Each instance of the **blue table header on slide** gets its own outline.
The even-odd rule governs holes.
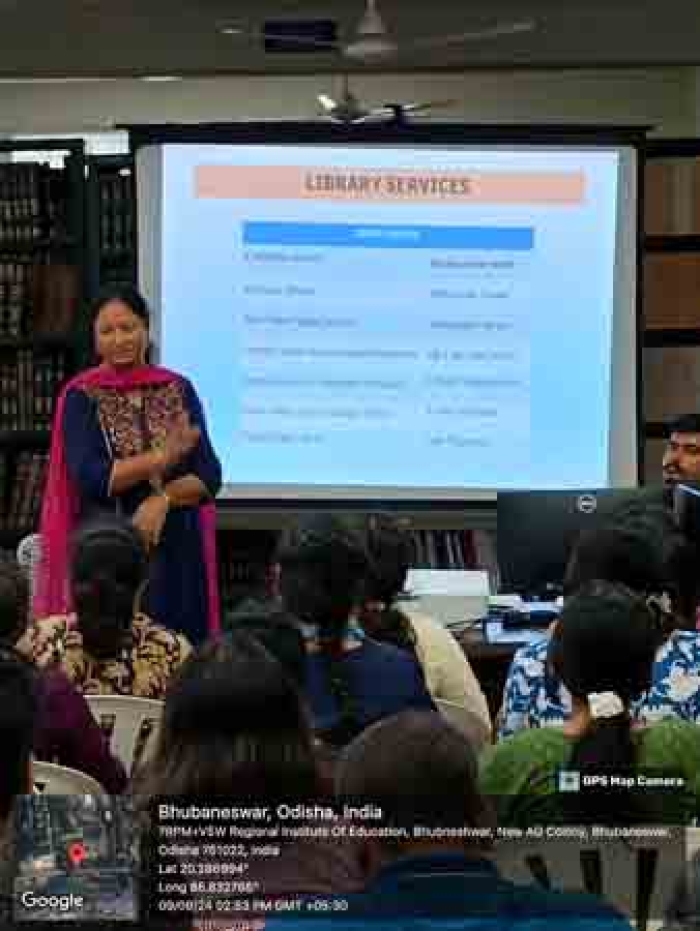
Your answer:
[[[530,227],[477,227],[361,224],[317,224],[313,223],[248,221],[243,223],[243,243],[249,246],[293,246],[367,248],[483,250],[528,251],[534,249],[534,229]]]

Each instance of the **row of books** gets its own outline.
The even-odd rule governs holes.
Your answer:
[[[65,233],[65,187],[59,175],[46,165],[8,163],[0,165],[0,248],[13,249],[49,245],[51,240]]]
[[[0,338],[64,336],[71,331],[78,309],[80,288],[79,271],[76,266],[60,263],[32,262],[30,258],[18,258],[0,263]]]
[[[132,258],[135,252],[135,207],[132,176],[116,170],[112,172],[102,172],[98,180],[100,213],[100,256],[103,261],[121,261],[127,258]]]
[[[23,326],[32,305],[32,291],[33,281],[31,264],[25,259],[19,257],[12,261],[0,261],[0,337],[18,337],[22,334]]]
[[[413,531],[416,568],[431,569],[484,570],[488,572],[493,590],[497,590],[498,580],[497,555],[494,535],[485,530],[477,529],[451,530],[438,529]]]
[[[0,431],[24,430],[29,431],[40,431],[50,429],[54,400],[68,373],[66,353],[58,350],[24,350],[8,354],[5,358],[0,352]]]
[[[38,525],[47,461],[47,454],[43,452],[32,452],[27,451],[19,453],[14,459],[8,455],[0,455],[0,530],[19,534],[32,533]]]
[[[474,546],[473,532],[469,530],[456,531],[444,530],[419,530],[412,534],[414,543],[416,568],[451,569],[469,570],[476,568],[476,554]]]

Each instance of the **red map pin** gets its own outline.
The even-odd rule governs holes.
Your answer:
[[[75,867],[79,867],[86,858],[86,850],[84,844],[80,842],[74,842],[68,848],[67,853],[70,863]]]

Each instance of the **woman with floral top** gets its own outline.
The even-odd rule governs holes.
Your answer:
[[[155,623],[137,609],[147,570],[146,550],[138,533],[128,522],[106,517],[83,526],[75,539],[72,563],[72,596],[76,613],[51,617],[33,622],[20,645],[39,666],[58,665],[77,687],[86,694],[115,694],[162,699],[171,676],[192,650],[185,637]]]

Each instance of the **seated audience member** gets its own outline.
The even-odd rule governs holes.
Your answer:
[[[125,788],[127,780],[123,767],[111,754],[107,741],[82,695],[58,667],[49,667],[40,671],[37,681],[37,692],[39,709],[33,749],[36,758],[70,767],[88,774],[98,780],[109,793],[117,794]],[[29,619],[30,592],[27,577],[13,560],[0,559],[0,649],[14,650],[26,631]]]
[[[361,622],[365,631],[377,640],[393,644],[415,654],[423,670],[427,688],[434,699],[441,699],[457,705],[469,712],[474,722],[474,740],[477,745],[491,741],[491,721],[486,699],[462,648],[449,630],[432,618],[396,602],[404,588],[409,569],[414,562],[414,548],[410,534],[403,529],[399,521],[389,515],[370,515],[367,526],[367,541],[371,564],[371,573],[367,583],[367,599],[362,609]]]
[[[194,801],[223,798],[271,805],[273,811],[279,803],[304,804],[322,801],[323,788],[320,782],[306,711],[297,689],[276,659],[254,639],[237,632],[219,640],[206,643],[186,661],[168,691],[155,751],[136,793],[144,806],[157,797],[179,797]],[[343,892],[358,888],[363,878],[356,845],[333,839],[306,838],[279,842],[280,856],[251,860],[245,879],[259,883],[269,894]]]
[[[624,587],[604,582],[592,582],[567,600],[553,635],[551,657],[554,672],[572,697],[572,711],[562,729],[545,728],[523,731],[499,743],[485,754],[481,780],[482,790],[497,799],[499,825],[560,822],[609,824],[660,821],[684,825],[697,815],[700,798],[700,730],[688,722],[668,718],[645,727],[634,728],[629,708],[651,688],[654,659],[664,635],[661,618],[643,599]],[[589,775],[614,774],[627,777],[644,770],[656,776],[681,777],[686,788],[665,795],[621,789],[586,790],[557,797],[557,772],[561,769],[580,772],[582,780]]]
[[[0,745],[2,749],[2,759],[0,763],[0,836],[7,828],[14,801],[18,795],[29,794],[33,791],[32,764],[32,754],[40,710],[40,696],[37,670],[22,657],[10,650],[2,649],[0,653]]]
[[[333,515],[319,514],[302,521],[283,539],[279,553],[281,594],[286,607],[301,621],[307,648],[305,695],[310,705],[317,734],[330,746],[341,747],[372,722],[410,707],[429,709],[434,707],[426,688],[422,672],[416,659],[406,651],[368,637],[359,622],[360,611],[366,600],[370,563],[363,536],[348,523]]]
[[[669,434],[664,453],[662,465],[664,485],[672,486],[680,482],[700,482],[700,414],[687,414],[678,418],[669,425]]]
[[[73,544],[71,579],[75,615],[39,619],[32,623],[22,643],[24,649],[40,667],[56,663],[84,694],[117,694],[162,700],[170,678],[191,650],[185,637],[156,624],[138,610],[138,600],[146,578],[146,552],[138,532],[126,521],[106,517],[85,525],[78,531]]]
[[[686,543],[675,529],[664,525],[665,517],[648,513],[639,517],[594,529],[582,535],[575,547],[567,571],[565,590],[567,595],[573,594],[589,581],[599,579],[622,584],[648,599],[659,617],[662,633],[654,662],[651,689],[632,703],[630,711],[635,720],[648,723],[666,717],[675,717],[700,724],[700,634],[693,630],[678,629],[677,624],[685,626],[685,617],[676,612],[677,605],[683,613],[693,610],[696,572],[694,559],[688,559]],[[545,637],[518,650],[513,658],[505,685],[502,709],[499,715],[498,738],[503,739],[524,728],[561,727],[571,711],[571,698],[563,684],[554,676],[548,663],[549,637]]]
[[[365,855],[370,875],[364,892],[348,897],[348,912],[309,921],[286,919],[278,927],[317,927],[337,929],[388,928],[463,931],[490,928],[494,931],[562,929],[622,929],[630,927],[611,907],[585,894],[553,892],[538,886],[518,886],[500,877],[491,855],[492,814],[478,791],[476,755],[464,737],[436,713],[408,711],[373,725],[344,751],[336,780],[337,800],[351,804],[370,799],[383,810],[382,826],[406,832],[405,838],[373,836],[365,840]],[[415,824],[433,829],[432,836],[414,837]],[[454,834],[467,827],[475,834],[468,840]],[[271,931],[277,926],[273,918],[265,927]]]

